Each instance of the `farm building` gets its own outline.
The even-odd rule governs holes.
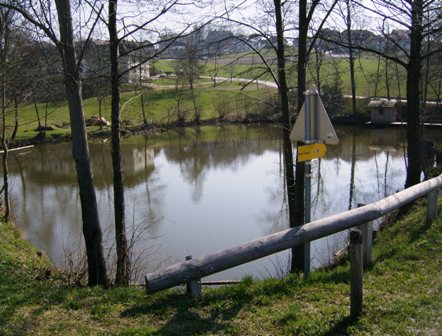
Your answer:
[[[382,125],[386,125],[391,123],[397,121],[397,100],[373,100],[369,102],[368,106],[371,112],[371,120],[372,124]]]

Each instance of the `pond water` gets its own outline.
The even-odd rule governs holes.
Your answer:
[[[285,199],[281,135],[278,127],[246,125],[175,130],[147,137],[136,136],[125,139],[122,145],[124,166],[127,226],[133,248],[134,278],[140,282],[145,273],[185,259],[188,254],[196,257],[234,246],[289,227]],[[69,142],[55,145],[43,145],[10,154],[9,160],[14,220],[27,239],[50,256],[55,263],[64,266],[70,257],[76,262],[82,255],[81,214],[74,166]],[[326,156],[312,162],[312,221],[347,210],[360,204],[372,202],[402,189],[405,181],[404,131],[400,129],[372,129],[357,127],[336,127],[340,145],[328,146]],[[109,140],[91,141],[90,148],[102,228],[104,232],[106,249],[112,261],[113,241],[112,174]],[[247,274],[259,277],[277,276],[286,271],[289,253],[282,253],[213,275],[210,279],[238,279]],[[335,251],[343,247],[347,234],[342,234],[312,242],[312,265],[316,267],[329,263]],[[441,149],[442,132],[429,129],[427,135]]]

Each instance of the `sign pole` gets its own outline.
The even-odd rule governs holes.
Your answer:
[[[304,92],[305,101],[298,115],[294,126],[290,134],[290,140],[305,143],[302,145],[297,145],[297,163],[301,162],[305,162],[304,189],[304,224],[311,222],[311,165],[310,160],[323,157],[326,152],[326,148],[325,144],[334,145],[339,144],[339,140],[317,91],[318,90],[308,90]],[[310,271],[310,242],[303,245],[304,255],[303,266],[304,275],[308,275]]]
[[[304,91],[305,101],[305,140],[306,144],[310,144],[312,141],[314,136],[311,131],[312,129],[312,116],[312,112],[316,107],[315,101],[316,93],[315,91]],[[305,166],[305,174],[304,181],[305,179],[304,204],[304,210],[305,214],[304,223],[306,224],[311,221],[311,161],[306,161]],[[311,257],[311,253],[310,242],[303,245],[304,253],[304,276],[308,275],[310,272],[311,263],[310,259]],[[314,120],[318,118],[313,117]]]

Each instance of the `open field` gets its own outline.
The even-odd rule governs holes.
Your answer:
[[[390,61],[381,60],[371,55],[362,54],[355,60],[356,92],[357,96],[371,97],[376,96],[387,97],[389,92],[390,98],[405,97],[406,89],[406,70]],[[199,64],[204,64],[204,75],[211,76],[248,78],[258,78],[264,80],[272,80],[272,76],[268,72],[260,57],[253,53],[247,52],[235,54],[225,55],[215,59],[201,60]],[[322,86],[334,84],[339,81],[344,94],[351,95],[349,63],[345,57],[334,57],[323,55],[321,59],[319,78]],[[296,65],[293,57],[288,56],[287,67],[289,72],[288,79],[291,87],[296,88]],[[312,60],[308,67],[308,85],[317,85],[317,65]],[[264,50],[263,57],[272,70],[276,72],[276,58],[270,50]],[[174,71],[173,60],[158,60],[156,64],[157,69],[166,69],[165,71]],[[428,99],[436,99],[438,94],[430,87]],[[294,53],[289,50],[287,54]],[[314,60],[314,54],[310,57]],[[432,84],[433,88],[438,86]]]

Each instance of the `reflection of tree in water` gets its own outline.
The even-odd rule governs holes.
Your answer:
[[[346,128],[344,127],[339,129],[338,134],[341,142],[339,146],[327,146],[327,157],[334,162],[334,170],[337,177],[342,176],[348,176],[348,181],[347,188],[348,192],[346,209],[354,208],[359,203],[368,203],[387,196],[396,191],[394,185],[389,185],[388,181],[397,180],[401,178],[402,169],[391,169],[392,156],[397,159],[401,157],[401,153],[402,147],[400,130],[371,129],[359,128]],[[316,212],[323,213],[335,208],[341,211],[346,210],[337,204],[345,202],[341,189],[335,189],[327,187],[320,193],[323,200],[317,204],[322,203],[321,209],[315,209]],[[328,174],[328,170],[333,166],[327,164],[323,171]]]
[[[76,224],[81,223],[80,212],[76,210],[78,201],[78,192],[76,184],[70,184],[60,185],[56,183],[52,183],[51,175],[56,174],[56,167],[57,163],[50,160],[51,156],[48,152],[48,146],[40,146],[31,151],[14,155],[13,166],[13,174],[21,176],[15,180],[15,187],[13,192],[15,201],[20,205],[22,218],[17,222],[23,222],[29,238],[35,245],[45,250],[51,255],[61,261],[60,247],[67,242],[60,240],[59,233],[64,229],[67,233],[81,231],[81,226]],[[47,174],[38,174],[34,178],[29,170],[30,165],[36,167],[36,171],[41,171],[42,165],[46,166],[45,170]],[[64,211],[68,209],[71,211]]]
[[[280,151],[281,144],[279,128],[240,127],[202,127],[198,130],[190,129],[169,132],[160,136],[170,136],[166,145],[155,138],[130,139],[130,143],[123,143],[122,147],[125,152],[125,185],[127,189],[127,200],[128,222],[133,225],[133,233],[139,228],[143,233],[144,247],[156,245],[152,238],[157,236],[161,229],[165,200],[167,180],[162,180],[161,168],[154,165],[156,158],[165,156],[172,164],[181,168],[181,178],[195,187],[192,191],[194,200],[201,200],[204,184],[210,172],[217,169],[225,172],[227,183],[229,175],[267,151]],[[351,205],[370,202],[393,192],[404,178],[402,168],[397,168],[402,162],[402,148],[399,130],[374,130],[338,127],[338,134],[342,144],[338,146],[327,146],[327,157],[314,162],[312,184],[314,214],[316,218],[345,210]],[[81,232],[81,217],[78,208],[78,192],[76,184],[75,169],[71,157],[69,144],[59,144],[54,146],[39,146],[28,152],[18,154],[11,162],[10,173],[14,183],[13,195],[18,209],[23,211],[24,230],[34,241],[41,240],[36,245],[51,253],[64,243],[61,239],[70,239],[74,232]],[[264,186],[269,205],[257,210],[258,216],[256,220],[269,233],[284,229],[288,226],[282,159],[280,155],[278,168],[274,167],[275,162],[269,162],[269,170],[275,175],[271,184]],[[95,179],[98,189],[101,223],[113,232],[110,149],[108,143],[94,143],[91,148]],[[262,181],[252,181],[259,185]],[[49,245],[45,249],[42,242]],[[378,186],[375,177],[380,179]],[[352,179],[351,170],[355,173]]]
[[[69,144],[35,146],[34,149],[15,155],[11,172],[15,177],[14,197],[19,205],[21,218],[19,219],[32,242],[49,253],[57,262],[61,262],[64,250],[77,248],[79,239],[73,238],[81,233],[81,213],[78,208],[79,198],[74,165],[70,152]],[[132,204],[128,202],[128,214],[134,223],[133,227],[142,228],[149,227],[150,231],[149,236],[155,236],[155,225],[158,226],[160,207],[162,200],[161,188],[165,188],[154,173],[154,149],[146,146],[146,142],[121,146],[125,152],[126,165],[130,168],[126,170],[125,179],[128,195],[132,193],[136,185],[143,184],[145,188],[145,196],[140,197],[141,193],[135,192]],[[99,205],[100,216],[103,229],[109,231],[110,241],[113,232],[112,199],[112,179],[110,167],[110,149],[108,143],[103,142],[91,144],[91,154],[94,171],[94,179],[97,186],[97,198]],[[73,244],[76,239],[75,247],[68,247]],[[108,247],[113,244],[109,242]]]
[[[194,186],[192,194],[192,200],[197,203],[202,199],[204,182],[207,171],[219,168],[224,169],[228,168],[232,171],[238,170],[241,165],[245,165],[251,157],[261,155],[265,150],[269,149],[270,141],[278,138],[275,132],[261,132],[260,136],[250,137],[250,127],[220,127],[218,128],[212,128],[212,134],[204,135],[201,128],[189,129],[180,129],[170,133],[169,141],[169,146],[163,149],[167,159],[178,164],[184,180]]]
[[[143,160],[144,172],[144,180],[138,185],[143,192],[139,193],[133,192],[129,193],[130,198],[134,204],[134,212],[133,216],[137,216],[132,222],[137,223],[147,230],[149,237],[153,238],[157,236],[161,225],[162,212],[162,205],[164,202],[164,192],[166,185],[159,178],[159,170],[153,166],[153,158],[148,155],[149,143],[147,138],[143,138],[144,150],[145,155]]]
[[[277,174],[275,177],[276,182],[265,188],[265,191],[268,195],[269,208],[262,210],[262,214],[258,215],[257,219],[259,223],[265,227],[264,232],[265,234],[269,234],[284,230],[289,227],[289,219],[287,199],[287,191],[285,187],[285,172],[283,164],[283,158],[282,139],[278,139],[276,150],[278,150],[278,169]]]

